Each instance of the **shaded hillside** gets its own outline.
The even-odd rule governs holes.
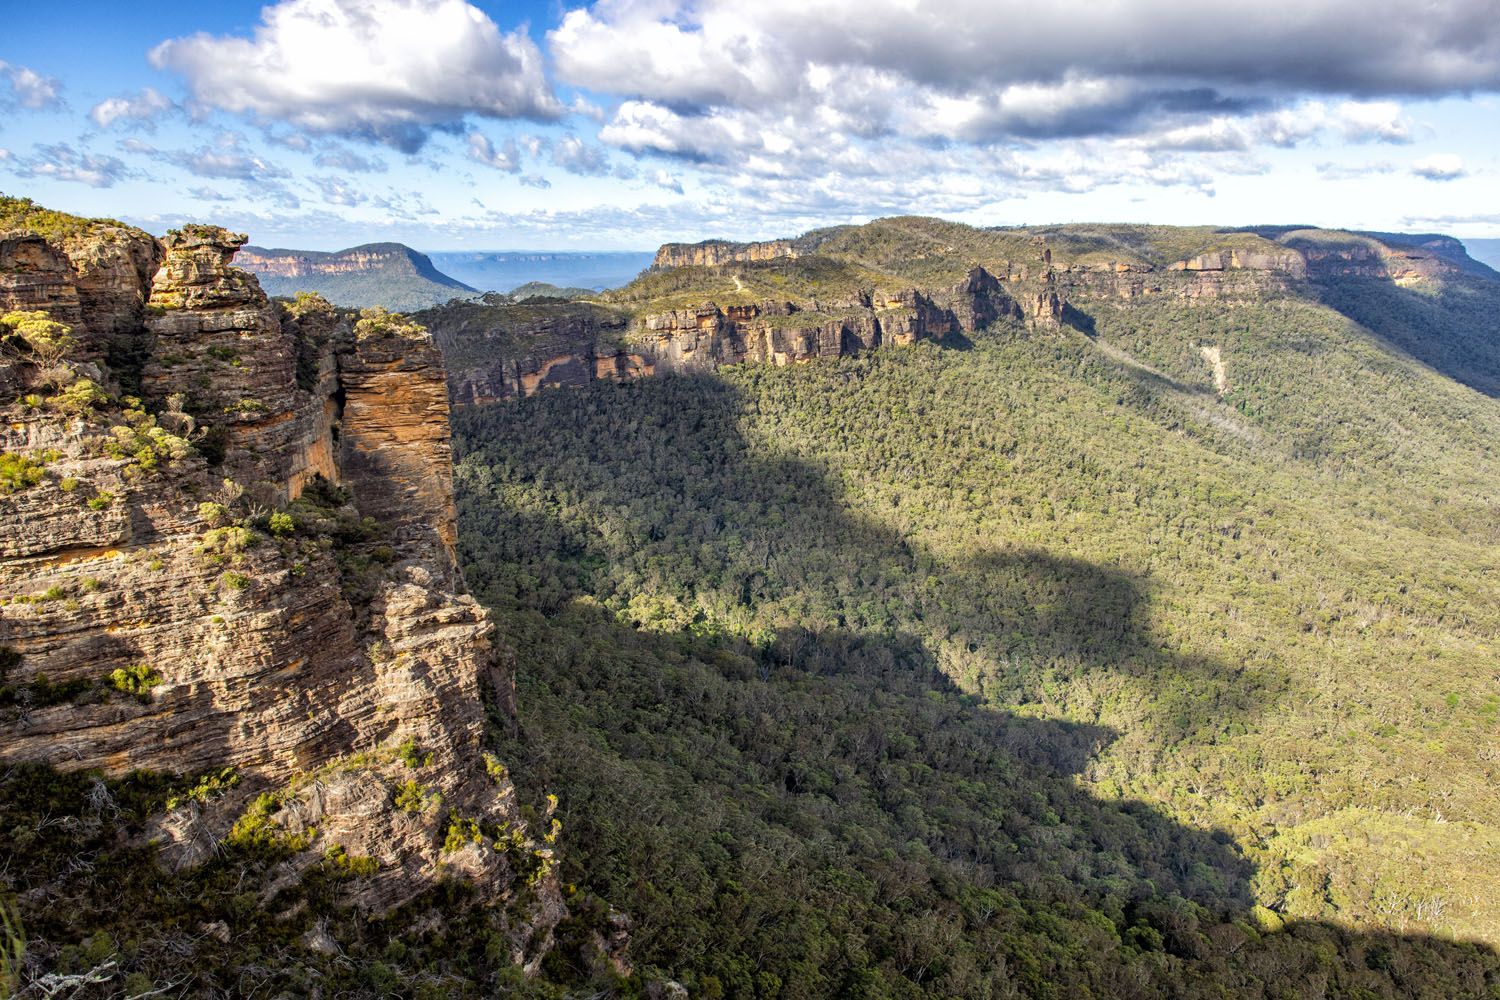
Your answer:
[[[1500,407],[1330,307],[1310,282],[1302,295],[1204,299],[1148,294],[1080,303],[1077,328],[1043,334],[1002,319],[957,351],[926,344],[786,368],[755,365],[549,393],[457,413],[461,550],[469,579],[520,653],[521,739],[512,755],[522,784],[557,791],[572,840],[563,876],[635,917],[634,955],[712,996],[1042,996],[1490,996],[1499,986],[1500,901],[1486,873],[1500,864],[1499,731],[1491,651],[1500,633],[1488,575],[1500,552]],[[1433,291],[1414,290],[1454,324],[1428,337],[1456,374],[1489,378],[1494,329]],[[1344,242],[1339,266],[1389,265]]]
[[[399,243],[372,243],[335,252],[304,251],[246,246],[239,251],[235,264],[255,273],[268,296],[289,298],[300,292],[316,292],[337,306],[355,308],[378,306],[400,310],[417,309],[472,294],[475,289],[439,271],[427,256]]]

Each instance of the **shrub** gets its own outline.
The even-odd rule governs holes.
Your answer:
[[[206,501],[199,504],[197,509],[199,517],[213,528],[219,527],[227,523],[230,518],[230,511],[224,504],[214,501]]]
[[[12,356],[23,362],[37,367],[44,382],[54,385],[61,384],[72,373],[63,361],[74,345],[71,328],[55,321],[44,311],[23,312],[17,311],[0,315],[0,340]]]
[[[237,771],[232,767],[228,767],[202,776],[194,785],[168,797],[165,802],[166,809],[173,810],[189,802],[205,803],[221,795],[237,786],[241,779]]]
[[[108,393],[91,379],[81,376],[48,400],[50,405],[61,412],[76,415],[105,407],[111,401]]]
[[[109,675],[109,684],[116,690],[134,697],[141,703],[149,703],[151,689],[163,682],[162,676],[147,664],[141,663],[122,668],[118,668]]]
[[[86,501],[87,508],[97,511],[101,511],[111,506],[115,499],[115,495],[111,492],[107,491],[100,491],[97,495]]]
[[[484,842],[484,835],[479,823],[475,820],[454,814],[449,817],[442,850],[446,853],[451,853],[462,849],[471,843],[480,844]]]
[[[0,454],[0,493],[14,493],[36,485],[41,481],[45,467],[45,463],[29,455],[5,452]]]
[[[238,556],[253,543],[253,537],[249,529],[238,525],[229,525],[210,529],[205,533],[196,551],[209,562],[221,565],[236,561]]]
[[[284,511],[277,511],[270,514],[269,519],[269,531],[273,536],[284,537],[293,534],[296,529],[296,523],[292,515]]]
[[[432,753],[422,753],[414,737],[409,737],[398,746],[396,755],[407,767],[412,768],[424,767],[431,763]]]
[[[406,813],[418,815],[426,811],[440,800],[440,796],[413,779],[409,779],[398,786],[395,801],[396,807]]]
[[[334,870],[347,876],[358,878],[370,878],[378,873],[379,865],[376,859],[367,856],[349,855],[342,846],[334,845],[325,850],[325,859]]]
[[[391,312],[382,307],[373,307],[362,310],[354,328],[355,335],[359,339],[397,338],[419,340],[427,339],[427,329],[402,314]]]

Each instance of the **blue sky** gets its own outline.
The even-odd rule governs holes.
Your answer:
[[[1290,223],[1500,237],[1500,23],[1492,0],[1434,0],[1417,16],[1408,0],[1267,0],[1235,8],[1196,8],[1171,0],[763,0],[601,0],[593,5],[473,3],[456,0],[282,0],[272,3],[50,3],[8,9],[0,42],[0,190],[81,214],[117,216],[157,232],[189,220],[216,221],[248,232],[255,243],[322,250],[390,238],[423,248],[648,249],[665,240],[765,237],[899,213],[931,214],[982,224],[1106,221],[1227,224]]]

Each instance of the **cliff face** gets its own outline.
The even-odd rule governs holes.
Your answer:
[[[236,789],[210,802],[190,802],[161,819],[160,838],[171,863],[189,864],[207,855],[256,793],[274,796],[273,829],[306,840],[308,859],[336,846],[379,865],[360,899],[369,909],[386,910],[421,893],[443,872],[471,879],[498,909],[524,893],[511,924],[515,960],[532,963],[546,947],[561,910],[547,846],[527,833],[505,771],[482,756],[484,686],[509,705],[511,678],[485,612],[464,592],[452,549],[455,531],[446,388],[436,348],[420,329],[386,314],[353,322],[317,299],[283,311],[268,301],[253,277],[228,265],[244,237],[197,225],[171,234],[158,246],[144,234],[107,244],[82,266],[50,241],[22,235],[0,242],[0,311],[38,308],[72,327],[76,343],[63,362],[45,366],[23,347],[43,340],[31,316],[0,365],[0,451],[15,474],[0,486],[0,762],[41,761],[62,769],[97,768],[112,776],[139,769],[194,775],[232,766],[241,779]],[[146,346],[137,372],[113,371],[86,346],[121,333]],[[443,847],[450,816],[517,833],[505,850],[481,836]],[[119,380],[139,377],[144,405],[122,398]],[[398,807],[397,794],[411,781],[422,791]],[[161,265],[140,279],[144,261]]]
[[[557,306],[553,312],[534,306],[487,310],[477,305],[457,304],[422,314],[422,321],[431,325],[448,358],[451,392],[455,405],[470,405],[530,395],[545,388],[576,386],[599,380],[624,381],[665,372],[703,372],[739,363],[789,364],[970,333],[1002,317],[1029,318],[1043,326],[1057,323],[1061,301],[1043,296],[1024,308],[991,273],[976,266],[960,283],[930,291],[909,287],[857,289],[833,299],[802,304],[775,300],[722,306],[710,300],[696,306],[640,314],[632,320],[624,312]]]
[[[720,240],[710,240],[695,244],[672,243],[660,246],[652,265],[653,270],[687,266],[719,266],[727,263],[761,261],[784,257],[796,258],[800,253],[791,240],[777,240],[761,242],[737,243]]]

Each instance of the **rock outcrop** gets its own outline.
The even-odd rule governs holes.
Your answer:
[[[270,827],[305,844],[309,864],[331,847],[376,861],[360,904],[378,912],[406,902],[448,874],[470,879],[509,920],[516,962],[537,962],[562,911],[547,842],[527,831],[504,769],[483,754],[485,687],[509,705],[510,674],[485,612],[465,593],[453,553],[455,524],[445,382],[437,351],[421,329],[385,313],[353,321],[318,299],[278,308],[230,260],[245,238],[211,227],[192,225],[157,243],[140,233],[82,266],[51,239],[7,236],[0,304],[42,311],[72,326],[78,347],[50,373],[16,354],[0,362],[0,451],[19,475],[0,485],[0,759],[119,774],[138,769],[194,775],[233,767],[238,785],[218,799],[189,802],[161,820],[160,837],[172,864],[200,860],[258,793],[276,803]],[[139,372],[144,404],[123,398],[120,373],[91,358],[87,345],[118,334],[148,346]],[[454,821],[494,834],[453,840]],[[129,286],[148,260],[160,267]]]

